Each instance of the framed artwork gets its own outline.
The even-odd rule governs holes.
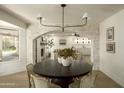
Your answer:
[[[106,45],[106,51],[111,53],[115,53],[115,42],[108,42]]]
[[[60,39],[59,42],[60,45],[66,45],[66,39]]]
[[[114,40],[114,27],[109,27],[111,28],[107,28],[107,34],[106,32],[107,40]]]

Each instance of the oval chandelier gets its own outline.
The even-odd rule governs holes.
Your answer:
[[[44,24],[42,23],[43,19],[43,17],[41,15],[37,16],[37,18],[40,22],[40,25],[43,26],[48,27],[52,27],[61,28],[62,30],[63,33],[65,28],[74,27],[82,27],[86,25],[87,25],[87,20],[88,18],[87,13],[84,14],[81,20],[82,20],[82,24],[78,25],[65,25],[64,22],[64,8],[68,5],[64,4],[61,4],[62,10],[62,25],[50,25]]]

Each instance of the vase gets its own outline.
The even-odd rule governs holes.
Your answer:
[[[62,64],[62,57],[58,57],[58,63],[61,64]]]
[[[62,65],[65,66],[70,66],[72,62],[71,58],[69,57],[65,59],[63,57],[62,60]]]

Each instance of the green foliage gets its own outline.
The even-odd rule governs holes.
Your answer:
[[[3,51],[9,51],[16,50],[15,43],[15,37],[9,36],[3,36],[2,43],[2,47]]]
[[[58,55],[59,57],[63,57],[65,59],[69,57],[73,57],[71,58],[76,59],[77,57],[76,50],[73,50],[73,48],[64,48],[66,49],[61,49],[57,50]]]
[[[54,46],[53,39],[49,40],[51,41],[48,41],[47,45],[51,47],[49,48],[52,48],[53,44]]]

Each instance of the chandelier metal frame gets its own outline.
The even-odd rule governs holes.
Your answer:
[[[87,25],[87,20],[88,18],[86,14],[83,15],[82,20],[83,23],[79,25],[65,25],[64,20],[64,8],[68,5],[64,4],[61,4],[62,10],[62,25],[50,25],[44,24],[42,23],[43,19],[43,17],[42,16],[38,16],[37,18],[40,22],[40,25],[43,26],[48,27],[52,27],[61,28],[64,33],[64,31],[65,28],[74,27],[82,27],[86,25]]]

